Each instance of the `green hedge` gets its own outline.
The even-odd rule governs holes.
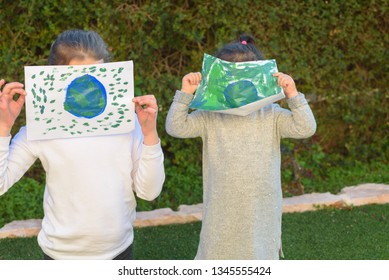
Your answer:
[[[101,35],[112,49],[114,61],[133,60],[135,68],[135,83],[136,95],[153,94],[158,98],[160,110],[158,126],[166,159],[165,165],[167,177],[163,192],[160,197],[151,203],[139,201],[139,208],[144,210],[159,207],[176,207],[181,204],[189,204],[202,202],[201,179],[201,141],[197,139],[175,139],[167,135],[164,129],[166,115],[176,89],[180,87],[181,77],[188,72],[201,70],[203,52],[212,53],[224,43],[234,40],[240,32],[248,32],[256,37],[258,46],[267,58],[276,58],[279,70],[293,75],[300,91],[304,92],[309,99],[318,123],[318,132],[310,139],[301,141],[283,140],[283,186],[285,195],[307,192],[306,183],[310,184],[309,191],[315,191],[315,182],[322,182],[331,177],[327,171],[335,167],[350,168],[350,162],[358,166],[381,162],[384,167],[388,158],[387,114],[388,102],[388,34],[385,29],[387,25],[387,1],[340,0],[336,1],[244,1],[227,0],[167,1],[61,1],[57,0],[27,1],[0,1],[0,78],[23,81],[23,65],[46,65],[50,43],[64,30],[74,28],[93,29]],[[41,183],[42,171],[38,163],[29,171],[29,175]],[[12,131],[16,132],[24,122],[23,114]]]

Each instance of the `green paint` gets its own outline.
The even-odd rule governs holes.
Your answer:
[[[44,125],[42,134],[50,135],[50,131],[60,130],[61,133],[68,133],[69,135],[77,135],[90,134],[120,128],[123,122],[130,123],[131,119],[126,118],[125,111],[129,112],[128,105],[123,100],[128,90],[123,88],[123,85],[127,85],[130,83],[124,80],[124,67],[113,69],[97,66],[80,68],[79,70],[72,67],[67,68],[68,73],[64,73],[56,68],[54,72],[46,70],[35,73],[31,79],[36,81],[30,89],[33,98],[32,103],[36,108],[34,121],[40,122]],[[108,94],[113,97],[107,99],[109,105],[118,109],[114,111],[108,111],[91,122],[85,122],[85,119],[81,121],[77,122],[78,116],[69,120],[70,124],[58,117],[65,111],[63,107],[60,107],[61,110],[57,110],[57,106],[62,104],[62,95],[57,93],[62,93],[69,88],[65,82],[75,76],[79,76],[82,72],[91,73],[95,72],[95,76],[99,75],[99,80],[103,77],[111,77],[112,83],[105,89],[109,89]],[[75,102],[82,104],[87,102],[84,96],[80,95]],[[59,87],[56,81],[61,81],[64,86]],[[42,118],[47,112],[50,113],[47,118]]]
[[[273,95],[280,93],[281,89],[277,83],[277,78],[271,75],[277,71],[277,66],[275,60],[270,60],[243,62],[234,63],[221,60],[208,54],[204,54],[202,74],[202,80],[196,92],[193,100],[190,106],[191,108],[207,110],[222,110],[240,107]]]

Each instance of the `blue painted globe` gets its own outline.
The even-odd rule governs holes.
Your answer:
[[[255,101],[259,100],[258,93],[256,88],[252,82],[247,80],[243,80],[231,83],[225,88],[223,93],[225,97],[231,108],[237,108],[246,105]]]
[[[90,75],[86,74],[73,80],[70,84],[67,89],[66,94],[64,105],[64,109],[68,112],[75,116],[80,117],[89,118],[93,118],[103,113],[106,107],[107,103],[107,96],[105,88],[101,82],[94,77]]]

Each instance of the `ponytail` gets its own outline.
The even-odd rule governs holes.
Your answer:
[[[223,60],[231,62],[243,62],[250,61],[263,60],[264,58],[261,52],[257,49],[255,45],[255,41],[253,37],[247,34],[241,34],[238,38],[238,40],[234,42],[228,44],[224,46],[217,52],[215,56]]]

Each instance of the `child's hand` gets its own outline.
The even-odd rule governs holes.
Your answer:
[[[20,113],[24,103],[26,94],[25,90],[23,89],[24,85],[17,82],[7,83],[4,87],[5,82],[2,78],[0,81],[0,137],[4,137],[9,136],[12,127],[16,119]],[[14,101],[14,96],[19,93],[19,97]],[[4,86],[2,90],[1,88]]]
[[[291,76],[288,75],[281,72],[277,72],[279,73],[275,73],[272,75],[278,78],[278,85],[283,88],[285,94],[288,99],[298,95],[298,92],[294,81]]]
[[[184,76],[182,80],[182,87],[181,91],[190,94],[194,94],[202,78],[202,76],[200,72],[193,72]]]
[[[156,99],[154,95],[145,95],[143,96],[134,97],[132,101],[135,103],[135,110],[137,114],[139,122],[141,126],[142,132],[144,136],[144,145],[156,145],[159,141],[156,125],[157,121],[158,108]]]

